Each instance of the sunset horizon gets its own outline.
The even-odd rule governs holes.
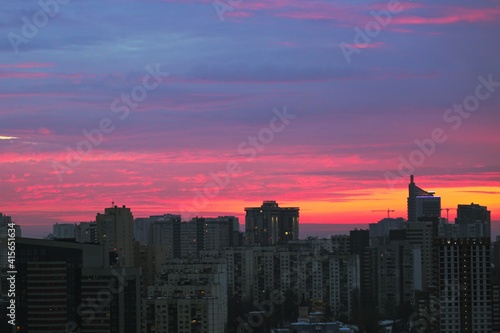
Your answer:
[[[59,211],[55,213],[51,210],[30,212],[28,215],[23,209],[6,215],[12,215],[14,221],[23,228],[23,237],[43,238],[51,232],[53,224],[60,224],[69,223],[76,224],[83,222],[95,221],[95,216],[106,208],[116,206],[125,206],[130,209],[135,219],[166,214],[179,214],[184,222],[196,217],[237,216],[240,223],[240,229],[244,232],[245,220],[244,207],[259,207],[263,201],[276,201],[280,207],[298,207],[300,211],[300,225],[320,225],[324,227],[332,224],[332,230],[342,230],[333,234],[339,234],[363,226],[367,228],[369,223],[375,223],[387,217],[407,219],[407,205],[406,200],[408,193],[408,188],[396,190],[388,190],[387,193],[379,192],[376,193],[385,197],[385,201],[380,199],[376,200],[362,199],[340,202],[288,201],[275,198],[266,198],[255,201],[234,201],[211,199],[208,207],[220,207],[232,203],[229,209],[199,211],[187,210],[195,205],[179,205],[177,209],[158,206],[134,204],[134,199],[124,200],[114,200],[106,204],[99,203],[85,207],[70,206],[70,207],[60,206]],[[430,183],[420,183],[418,177],[416,181],[418,185],[436,192],[435,195],[441,197],[442,203],[442,218],[448,218],[449,223],[455,223],[457,204],[477,204],[488,207],[492,214],[492,237],[494,238],[496,234],[500,235],[500,222],[497,216],[494,201],[488,201],[488,197],[492,194],[480,187],[442,189],[434,187],[425,187]],[[329,238],[330,234],[324,234],[308,226],[305,237],[318,234]],[[446,197],[455,192],[465,192],[470,194],[460,196]],[[402,200],[388,201],[388,194],[394,195],[394,199],[400,196]],[[364,206],[358,205],[362,200],[367,200]],[[33,219],[37,219],[37,223],[30,224]],[[342,209],[338,209],[337,205],[343,205]],[[94,207],[95,213],[91,211],[90,207]],[[341,225],[342,229],[334,229]],[[304,237],[302,232],[300,238]],[[357,211],[353,207],[358,207]],[[326,209],[331,206],[330,210]]]
[[[496,32],[500,23],[500,8],[495,0],[472,4],[466,1],[422,2],[389,1],[360,3],[319,1],[307,4],[302,1],[174,1],[126,2],[117,6],[90,1],[100,11],[93,11],[77,2],[49,0],[31,6],[7,3],[6,22],[0,29],[2,35],[0,73],[0,212],[12,216],[22,226],[35,226],[88,221],[113,202],[131,207],[135,216],[169,213],[190,216],[236,215],[243,222],[244,207],[275,199],[281,206],[299,206],[301,223],[374,223],[386,215],[378,210],[394,210],[391,216],[406,218],[406,202],[409,174],[414,174],[420,187],[437,191],[452,221],[457,204],[477,203],[488,207],[494,221],[500,220],[500,161],[498,156],[500,113],[500,44]]]

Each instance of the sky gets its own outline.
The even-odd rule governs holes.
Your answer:
[[[392,217],[406,217],[406,198],[410,173],[419,187],[437,192],[452,220],[457,204],[477,203],[488,206],[495,221],[500,220],[500,60],[500,1],[429,1],[183,0],[106,1],[86,0],[20,0],[1,3],[0,26],[0,212],[11,216],[30,236],[55,224],[94,220],[97,213],[114,204],[130,207],[135,217],[172,213],[188,218],[195,216],[237,215],[244,222],[244,207],[260,206],[263,200],[275,200],[282,206],[300,207],[300,223],[370,223],[386,217],[388,208]]]

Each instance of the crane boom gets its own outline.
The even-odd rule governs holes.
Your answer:
[[[387,210],[372,210],[372,212],[387,212],[387,218],[390,218],[390,213],[395,211],[396,210],[392,210],[388,208]]]

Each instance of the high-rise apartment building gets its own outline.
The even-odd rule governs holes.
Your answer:
[[[347,255],[351,253],[351,239],[350,235],[332,235],[331,238],[331,250],[333,254],[342,255]],[[323,249],[325,249],[325,246],[322,246]]]
[[[345,256],[332,256],[329,260],[329,277],[327,281],[329,301],[329,304],[334,313],[335,318],[351,318],[354,304],[359,304],[359,292],[361,288],[360,259],[359,255],[349,255]]]
[[[473,203],[469,205],[458,205],[457,213],[457,217],[454,224],[448,223],[440,223],[438,227],[438,234],[440,237],[451,238],[474,238],[491,237],[491,224],[490,211],[488,211],[486,206],[482,206]]]
[[[415,260],[415,251],[420,252],[406,240],[400,238],[398,234],[396,239],[390,239],[389,243],[377,246],[378,258],[377,257],[378,301],[378,306],[381,313],[388,317],[397,315],[398,308],[404,304],[413,304],[415,299],[414,288],[415,275],[414,274],[415,270],[421,270],[420,261]]]
[[[166,254],[166,258],[182,258],[199,252],[205,250],[215,250],[238,245],[239,241],[239,222],[237,217],[231,216],[221,216],[213,218],[196,217],[187,222],[181,222],[181,215],[164,214],[160,216],[152,216],[148,218],[139,218],[134,221],[134,234],[137,238],[142,239],[142,243],[155,245],[161,247]]]
[[[158,285],[149,287],[149,296],[145,307],[149,313],[146,313],[147,322],[143,326],[149,333],[152,325],[156,333],[185,333],[198,332],[202,333],[225,332],[227,323],[227,268],[224,260],[212,258],[187,258],[185,259],[171,259],[164,265],[161,280]]]
[[[434,243],[436,256],[437,283],[439,294],[439,333],[492,333],[492,306],[490,242],[490,238],[437,238]]]
[[[497,269],[500,278],[500,235],[497,235],[492,247],[493,252],[492,255],[492,262]]]
[[[71,223],[57,223],[53,225],[53,230],[52,234],[55,240],[56,239],[68,239],[75,238],[75,224]]]
[[[94,222],[82,222],[75,226],[75,236],[76,242],[83,243],[98,243],[97,234],[97,224]]]
[[[420,249],[420,260],[421,270],[416,273],[420,275],[419,281],[422,283],[415,283],[415,289],[422,291],[426,290],[433,284],[434,278],[433,279],[434,269],[433,242],[437,235],[436,226],[435,222],[422,222],[418,222],[406,223],[406,237],[409,243],[415,247]]]
[[[125,206],[121,207],[116,206],[109,208],[105,208],[104,214],[98,213],[96,217],[97,231],[97,237],[100,244],[104,246],[107,251],[111,254],[115,253],[117,257],[117,265],[121,267],[131,267],[134,265],[133,234],[133,216],[130,209]]]
[[[164,247],[167,258],[181,258],[181,216],[179,215],[165,214],[161,216],[152,216],[148,218],[152,223],[150,228],[151,232],[150,240],[152,245]]]
[[[264,201],[261,207],[244,208],[246,212],[245,225],[246,234],[250,245],[257,245],[266,246],[286,243],[292,240],[297,240],[299,236],[299,208],[295,207],[279,207],[277,201]]]
[[[378,299],[379,277],[378,273],[379,261],[378,263],[379,257],[378,249],[375,247],[368,247],[363,250],[360,262],[361,266],[361,303],[365,306],[371,308],[375,308],[378,304]]]
[[[239,245],[239,221],[237,217],[233,216],[220,216],[216,218],[204,218],[205,223],[204,228],[205,229],[204,250],[216,250],[231,247],[235,247]]]
[[[491,237],[491,213],[486,206],[482,206],[478,204],[471,203],[470,205],[463,204],[459,204],[457,208],[457,216],[455,220],[455,224],[462,225],[466,228],[468,233],[473,237]]]
[[[369,236],[371,245],[376,245],[377,241],[377,238],[388,238],[390,231],[395,230],[405,230],[405,222],[403,218],[385,218],[375,223],[369,223]]]
[[[369,240],[370,236],[369,234],[369,230],[357,229],[353,230],[351,230],[349,234],[349,240],[350,244],[349,249],[350,249],[349,253],[358,255],[361,257],[365,248],[369,246]]]

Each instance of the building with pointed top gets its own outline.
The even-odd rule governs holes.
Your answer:
[[[435,196],[433,191],[427,191],[422,189],[415,184],[413,175],[410,176],[409,191],[407,202],[408,218],[408,222],[414,222],[420,220],[420,221],[439,219],[441,212],[441,197]]]

